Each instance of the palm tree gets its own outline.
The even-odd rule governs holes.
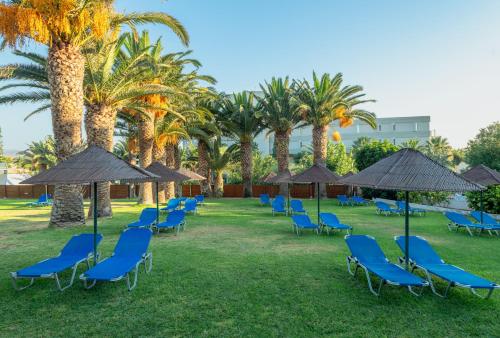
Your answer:
[[[51,100],[52,122],[58,160],[64,160],[79,150],[82,144],[81,126],[84,103],[83,85],[85,62],[81,47],[90,41],[98,41],[103,39],[110,29],[126,24],[132,26],[138,23],[160,23],[168,26],[187,44],[189,39],[185,30],[175,18],[163,13],[135,13],[128,15],[115,13],[112,7],[113,1],[89,0],[57,1],[51,0],[27,1],[12,0],[8,2],[0,4],[0,34],[3,39],[3,44],[13,47],[21,45],[27,40],[32,40],[48,46],[47,73]],[[80,186],[56,186],[50,223],[57,225],[84,223],[83,202]]]
[[[333,77],[326,73],[319,78],[314,72],[312,86],[307,80],[297,83],[297,96],[300,102],[300,109],[304,122],[313,127],[313,153],[314,163],[318,165],[326,166],[328,131],[329,125],[336,120],[340,120],[340,127],[346,127],[352,124],[355,119],[363,121],[373,128],[376,126],[375,117],[373,113],[357,108],[358,105],[368,102],[373,102],[373,100],[363,99],[365,95],[362,87],[357,85],[351,86],[342,86],[343,78],[342,73],[338,73]],[[325,184],[320,187],[321,196],[324,196],[326,192]]]
[[[214,197],[223,197],[224,183],[223,176],[224,170],[229,164],[237,158],[240,150],[238,144],[233,144],[228,147],[224,147],[221,140],[220,135],[212,140],[209,144],[207,155],[208,161],[208,165],[215,175],[214,190]]]
[[[418,139],[410,139],[406,141],[401,143],[400,147],[403,148],[408,148],[420,151],[424,151],[425,147],[426,146],[422,145]]]
[[[425,152],[427,155],[443,165],[448,167],[452,166],[453,156],[453,150],[447,139],[443,137],[439,136],[432,136],[427,142],[425,148]]]
[[[229,96],[225,96],[221,99],[220,106],[220,122],[223,127],[224,132],[240,144],[242,175],[244,190],[244,197],[252,197],[252,172],[253,168],[252,149],[254,137],[258,135],[263,129],[261,118],[256,112],[256,106],[254,103],[254,93],[242,92]]]
[[[263,93],[263,98],[256,97],[259,103],[258,111],[261,115],[263,123],[269,129],[269,133],[274,132],[274,144],[278,166],[278,173],[282,173],[288,171],[289,161],[289,145],[291,132],[301,120],[301,116],[297,99],[295,98],[293,86],[290,86],[288,76],[284,79],[278,78],[272,78],[270,83],[265,82],[265,86],[259,85]],[[280,184],[280,194],[287,194],[288,184]]]
[[[34,141],[28,145],[28,148],[19,154],[23,156],[23,161],[31,167],[32,171],[41,171],[46,170],[56,165],[57,161],[57,158],[55,150],[55,144],[54,140],[52,136],[47,136],[44,140],[38,141]]]

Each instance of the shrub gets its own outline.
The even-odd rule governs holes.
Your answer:
[[[483,205],[484,211],[489,213],[500,214],[500,185],[490,186],[487,190],[483,191]],[[480,200],[481,192],[468,192],[464,195],[466,195],[468,202],[469,207],[475,210],[480,210]]]

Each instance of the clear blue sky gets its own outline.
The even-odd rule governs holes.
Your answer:
[[[116,0],[116,6],[119,11],[163,10],[178,18],[189,31],[194,56],[204,64],[203,72],[215,76],[218,80],[217,88],[227,92],[258,89],[259,83],[274,76],[289,76],[293,78],[310,78],[312,71],[333,73],[343,72],[347,83],[363,85],[367,94],[378,101],[366,107],[381,117],[419,115],[431,115],[431,127],[440,135],[448,138],[453,145],[461,147],[483,127],[500,118],[497,98],[500,91],[500,0],[442,0],[438,1],[360,0],[343,1],[325,0],[212,0],[208,1],[198,0]],[[17,105],[10,107],[0,107],[0,125],[3,129],[5,149],[22,149],[28,143],[50,133],[50,117],[48,113],[34,117],[28,122],[21,121],[30,107]],[[174,51],[183,49],[175,36],[161,26],[147,26],[154,36],[163,36],[167,49]],[[0,54],[2,63],[13,62],[14,58],[5,52]]]

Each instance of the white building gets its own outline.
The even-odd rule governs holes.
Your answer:
[[[339,128],[337,121],[331,124],[328,132],[330,140],[333,132],[338,130],[341,135],[342,141],[348,150],[357,139],[361,137],[366,137],[379,140],[387,140],[396,145],[400,144],[411,139],[418,139],[423,145],[432,135],[430,124],[430,116],[414,116],[410,117],[399,117],[377,118],[377,126],[374,130],[364,122],[356,121],[350,126],[346,128]],[[293,130],[290,141],[290,154],[295,154],[306,149],[312,145],[312,126],[307,126]],[[273,154],[273,149],[274,139],[273,134],[267,135],[266,130],[255,139],[260,151],[265,154]]]

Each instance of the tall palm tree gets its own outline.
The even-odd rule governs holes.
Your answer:
[[[225,96],[221,99],[220,106],[220,122],[226,134],[232,138],[240,144],[242,175],[244,190],[244,197],[252,197],[252,176],[253,166],[252,149],[254,138],[264,129],[260,116],[256,112],[256,106],[254,102],[254,93],[242,92],[229,96]]]
[[[418,139],[410,139],[406,141],[401,143],[400,147],[403,148],[408,148],[420,151],[424,151],[425,147],[425,145],[422,145]]]
[[[282,173],[288,171],[289,161],[289,145],[291,132],[301,120],[302,117],[298,108],[299,107],[298,100],[295,98],[293,86],[290,85],[288,77],[284,79],[280,78],[272,78],[271,82],[260,86],[263,94],[262,98],[257,97],[259,104],[258,110],[261,115],[264,125],[269,129],[269,133],[274,132],[274,144],[278,166],[278,173]],[[287,194],[288,184],[280,184],[280,194]]]
[[[214,197],[223,197],[224,184],[223,175],[225,169],[232,161],[236,160],[239,155],[240,150],[239,145],[235,143],[228,147],[223,146],[222,141],[220,135],[211,141],[208,145],[208,150],[207,154],[208,164],[210,168],[215,174],[214,191]]]
[[[50,0],[13,0],[0,4],[0,34],[3,39],[3,44],[13,47],[21,45],[27,40],[32,40],[48,46],[47,73],[50,92],[53,130],[56,146],[56,151],[59,161],[64,160],[80,149],[82,144],[81,126],[84,103],[83,83],[85,62],[81,47],[90,41],[100,41],[111,28],[126,24],[133,26],[138,23],[160,23],[168,26],[187,44],[189,39],[185,30],[175,18],[163,13],[148,13],[118,14],[113,11],[113,1],[91,0],[70,0],[66,1]],[[50,223],[57,225],[85,223],[81,186],[56,186]]]
[[[374,100],[364,99],[363,87],[356,85],[352,86],[348,85],[343,86],[343,75],[339,73],[332,77],[326,73],[319,78],[314,72],[312,85],[307,80],[297,83],[297,96],[300,102],[300,108],[304,122],[313,127],[313,153],[314,163],[318,165],[326,166],[326,162],[329,125],[336,120],[340,120],[340,127],[346,127],[352,124],[355,119],[363,121],[373,128],[376,126],[375,115],[365,110],[357,108],[358,105],[368,102],[372,102]],[[326,193],[325,184],[320,187],[320,192],[323,197]]]

